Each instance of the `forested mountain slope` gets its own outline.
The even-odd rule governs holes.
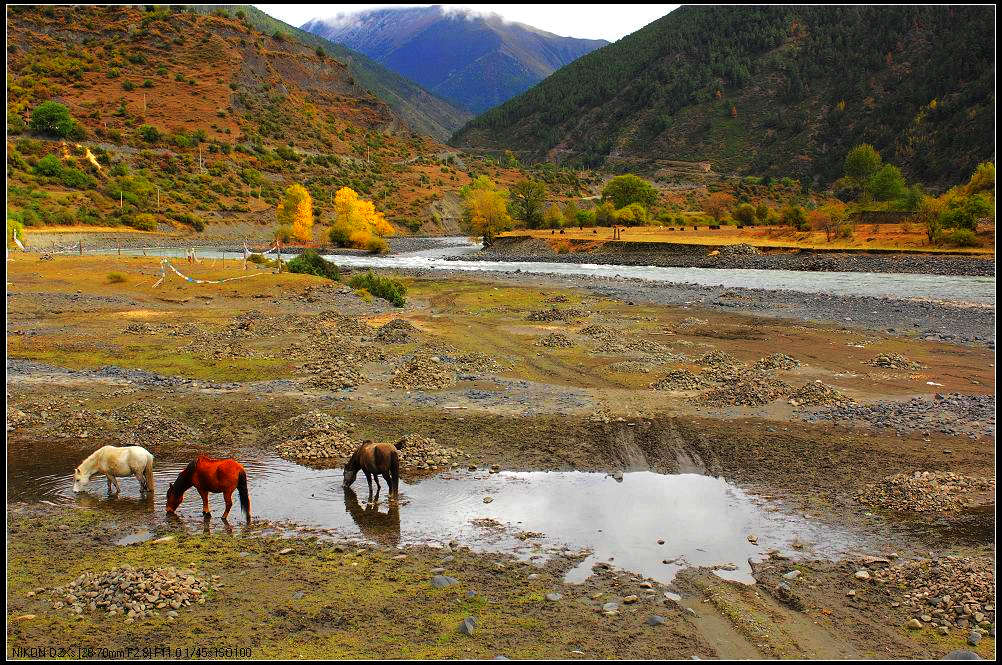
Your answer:
[[[381,65],[362,53],[332,42],[322,37],[289,25],[250,5],[193,5],[200,11],[207,13],[222,11],[235,16],[239,10],[248,24],[269,35],[279,32],[285,33],[308,45],[321,48],[347,66],[353,77],[360,85],[388,104],[401,119],[414,131],[444,141],[472,117],[471,113],[430,92],[413,81]]]
[[[617,42],[577,60],[523,94],[473,120],[452,138],[454,146],[512,150],[523,157],[555,160],[577,165],[655,170],[666,160],[710,161],[715,172],[791,176],[826,184],[838,176],[848,148],[864,141],[875,145],[887,161],[900,165],[909,177],[935,187],[955,182],[994,154],[994,8],[973,6],[719,7],[687,6],[677,10]]]

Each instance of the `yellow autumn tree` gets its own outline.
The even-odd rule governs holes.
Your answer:
[[[379,238],[393,235],[395,230],[382,213],[377,211],[372,202],[361,198],[355,191],[347,187],[343,187],[336,192],[334,202],[334,221],[330,230],[330,240],[337,246],[353,246],[359,248],[374,250],[379,246],[385,246],[385,242],[381,242]]]
[[[312,199],[308,191],[302,185],[294,184],[286,189],[284,196],[277,206],[277,218],[279,227],[287,227],[291,229],[291,237],[301,242],[311,242],[313,238],[313,210]]]

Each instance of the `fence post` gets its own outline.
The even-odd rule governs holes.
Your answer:
[[[78,241],[78,247],[79,255],[82,256],[82,240]]]

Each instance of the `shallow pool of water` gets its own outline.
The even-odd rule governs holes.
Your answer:
[[[542,562],[550,556],[572,552],[585,558],[568,575],[569,582],[586,579],[595,563],[602,562],[667,582],[682,568],[693,566],[722,566],[718,574],[733,579],[752,582],[748,560],[762,558],[772,547],[796,556],[792,543],[803,541],[814,554],[835,555],[859,544],[857,537],[788,513],[720,479],[696,474],[661,475],[649,472],[626,473],[621,481],[602,473],[570,472],[447,472],[415,482],[402,482],[399,501],[390,501],[385,492],[375,501],[369,502],[364,478],[358,478],[353,489],[343,490],[341,470],[317,470],[261,452],[241,458],[248,471],[253,516],[273,522],[289,522],[324,530],[322,535],[364,539],[385,545],[438,544],[455,540],[478,551],[514,552],[521,558]],[[158,491],[152,500],[141,498],[135,479],[121,479],[122,495],[109,498],[104,479],[94,480],[83,493],[73,493],[71,474],[82,455],[68,455],[55,447],[50,451],[34,450],[29,460],[8,450],[8,501],[47,501],[150,515],[148,530],[169,519],[164,512],[164,491],[187,460],[158,459],[155,473]],[[200,497],[190,489],[178,513],[186,525],[200,524]],[[221,529],[222,495],[211,495],[212,529]],[[150,532],[140,527],[119,537],[122,545],[149,539]],[[241,524],[237,505],[229,520]],[[757,536],[757,545],[749,542],[748,535]]]

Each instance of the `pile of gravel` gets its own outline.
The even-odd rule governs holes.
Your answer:
[[[923,369],[926,367],[915,362],[900,354],[888,353],[880,353],[869,361],[865,361],[864,364],[876,367],[895,369],[914,370]]]
[[[680,391],[700,390],[708,387],[712,384],[700,375],[684,369],[679,369],[668,372],[666,376],[659,380],[650,384],[650,387],[655,390]]]
[[[283,457],[292,459],[333,460],[338,461],[347,459],[357,447],[350,435],[355,429],[353,424],[341,418],[322,411],[314,411],[291,418],[268,429],[272,439],[282,436],[289,437],[277,446],[276,450]]]
[[[683,328],[689,328],[701,326],[708,324],[708,320],[700,319],[699,318],[690,316],[683,319],[676,324],[676,327]]]
[[[323,390],[337,391],[356,388],[364,381],[359,364],[337,354],[332,354],[327,358],[319,359],[301,364],[297,366],[297,374],[304,377],[307,385],[311,387]]]
[[[765,371],[772,370],[790,370],[800,366],[801,364],[799,361],[788,355],[783,353],[773,353],[757,361],[753,366],[756,369]]]
[[[983,504],[987,495],[994,497],[995,479],[991,477],[962,475],[951,472],[917,471],[913,473],[900,473],[883,478],[881,482],[870,485],[856,497],[864,505],[900,511],[927,512],[955,511]]]
[[[818,381],[814,381],[807,384],[789,394],[789,403],[794,406],[802,407],[813,406],[838,406],[854,404],[854,400],[833,387]]]
[[[724,245],[720,247],[718,251],[721,256],[748,256],[759,255],[760,253],[758,249],[751,245],[746,243],[738,243],[736,244]]]
[[[566,335],[557,332],[553,332],[539,339],[536,344],[540,346],[552,348],[568,348],[574,346],[574,342]]]
[[[152,616],[159,616],[162,610],[170,619],[176,618],[177,611],[194,603],[202,605],[205,601],[205,594],[211,589],[218,589],[219,585],[195,577],[191,571],[163,568],[136,569],[128,565],[101,573],[83,573],[65,587],[54,588],[48,591],[54,598],[52,605],[54,609],[68,608],[71,613],[80,614],[86,609],[94,610],[101,609],[111,616],[124,614],[127,622]]]
[[[601,338],[614,332],[611,328],[597,324],[590,324],[579,330],[580,334],[596,338]]]
[[[937,394],[934,398],[917,397],[904,402],[896,401],[879,402],[865,405],[851,404],[837,406],[806,416],[808,420],[861,421],[879,427],[890,427],[901,433],[910,431],[937,432],[948,435],[966,434],[974,438],[980,435],[994,437],[995,413],[995,397],[991,395],[966,395],[954,393],[947,395]]]
[[[511,369],[514,366],[509,362],[502,361],[488,354],[478,351],[467,352],[469,353],[456,354],[449,357],[459,370],[465,373],[485,374],[486,373],[496,373]]]
[[[434,390],[446,388],[454,384],[456,380],[455,371],[445,366],[441,357],[420,353],[414,355],[395,369],[390,382],[390,386],[407,390],[417,389],[424,390]]]
[[[416,334],[419,332],[417,328],[407,320],[395,318],[379,327],[375,335],[375,340],[380,343],[387,344],[400,344],[412,341]]]
[[[790,386],[784,382],[771,377],[764,373],[745,372],[737,376],[734,380],[725,382],[713,389],[702,394],[702,401],[718,405],[741,406],[762,406],[789,393]]]
[[[994,561],[992,557],[969,557],[948,556],[936,559],[921,559],[903,562],[872,571],[870,579],[889,594],[892,606],[901,607],[912,616],[908,627],[917,628],[932,626],[947,635],[951,629],[978,629],[985,632],[993,630],[995,621],[995,598]]]
[[[414,434],[410,434],[398,440],[395,444],[399,452],[401,468],[419,470],[434,470],[458,466],[461,460],[468,460],[471,456],[458,449],[439,446],[434,438],[429,438]]]
[[[574,308],[568,308],[562,309],[554,306],[548,309],[531,311],[526,318],[530,321],[543,322],[564,322],[573,320],[584,315],[584,312]]]

